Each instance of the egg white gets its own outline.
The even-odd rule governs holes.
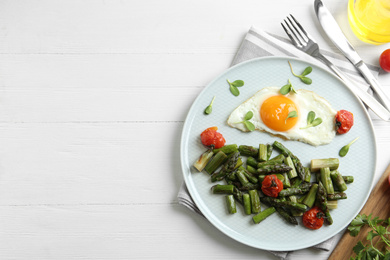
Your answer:
[[[295,140],[310,144],[314,146],[322,145],[330,143],[333,139],[336,133],[334,119],[337,111],[333,109],[328,101],[322,97],[311,91],[300,89],[296,91],[296,94],[291,92],[285,96],[289,98],[296,104],[298,111],[298,121],[294,127],[286,131],[281,132],[271,129],[264,124],[259,113],[262,103],[268,98],[279,94],[280,87],[267,87],[260,90],[253,96],[236,108],[230,115],[227,121],[228,125],[245,132],[249,131],[243,123],[241,123],[244,119],[245,114],[249,111],[253,111],[253,117],[248,121],[252,122],[256,130],[267,132],[273,135],[281,137],[288,140]],[[307,125],[307,116],[310,111],[314,111],[317,119],[318,116],[322,119],[322,123],[318,126],[301,129]]]

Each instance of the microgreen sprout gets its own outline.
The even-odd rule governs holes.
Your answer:
[[[249,131],[253,131],[255,130],[255,126],[249,121],[253,116],[253,112],[252,111],[248,111],[245,116],[243,121],[239,122],[237,122],[237,124],[239,123],[243,123]]]
[[[302,73],[301,75],[298,75],[294,73],[291,63],[288,60],[288,62],[290,66],[291,71],[294,76],[300,78],[301,81],[306,84],[310,85],[312,83],[312,79],[311,79],[305,76],[311,73],[312,71],[312,67],[309,66],[305,68],[305,69]]]
[[[315,118],[316,115],[314,111],[310,111],[308,114],[307,119],[307,125],[304,127],[299,128],[301,129],[305,129],[310,127],[314,127],[320,125],[322,123],[322,119],[320,118]]]
[[[289,78],[288,80],[288,84],[284,85],[280,90],[280,92],[279,90],[280,94],[285,95],[289,93],[289,92],[293,92],[293,93],[297,94],[297,93],[293,86],[292,85],[291,81],[290,80]]]
[[[355,141],[359,139],[359,137],[356,138],[348,144],[342,147],[339,152],[339,156],[343,157],[348,153],[349,149],[349,148]]]
[[[227,78],[227,82],[229,83],[231,93],[235,96],[238,96],[240,93],[238,89],[238,87],[242,87],[244,85],[244,81],[240,80],[235,80],[234,82],[230,82]]]
[[[293,111],[289,112],[289,113],[286,119],[285,118],[285,123],[286,123],[288,118],[293,118],[298,116],[297,112],[296,111]]]
[[[215,96],[214,96],[210,104],[205,108],[204,113],[207,115],[211,113],[212,111],[212,106],[215,99]]]

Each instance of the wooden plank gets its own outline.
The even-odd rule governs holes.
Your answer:
[[[373,189],[368,200],[359,214],[363,214],[368,215],[372,214],[373,217],[378,217],[381,219],[388,219],[390,215],[390,182],[389,184],[390,164],[385,172],[384,172],[376,185]],[[347,259],[354,255],[353,248],[360,241],[364,241],[367,236],[367,232],[371,229],[366,226],[360,230],[359,234],[355,237],[350,236],[348,231],[344,234],[329,258],[330,260]]]

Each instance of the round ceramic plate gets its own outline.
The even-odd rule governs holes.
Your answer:
[[[256,248],[279,251],[296,250],[313,246],[330,238],[345,228],[360,211],[367,199],[372,185],[376,163],[376,148],[375,137],[372,124],[366,110],[360,101],[336,76],[317,66],[297,59],[281,57],[270,57],[250,60],[232,67],[220,75],[203,90],[193,104],[189,112],[184,125],[181,142],[181,162],[185,182],[190,193],[197,206],[209,221],[218,229],[232,238],[242,243]],[[200,133],[207,128],[215,125],[227,140],[226,144],[251,145],[256,147],[261,143],[265,144],[272,143],[276,140],[282,143],[299,158],[304,166],[309,166],[311,159],[318,158],[340,158],[339,172],[343,175],[353,175],[355,180],[346,191],[348,199],[339,201],[338,208],[330,211],[334,224],[324,226],[318,230],[309,230],[302,225],[301,217],[296,217],[300,224],[296,226],[285,222],[276,212],[259,224],[254,224],[251,216],[245,215],[242,206],[237,204],[237,214],[228,214],[224,195],[211,194],[210,187],[215,184],[210,181],[210,176],[204,172],[198,172],[191,166],[206,149],[200,142]],[[228,126],[226,120],[234,109],[264,87],[275,86],[281,87],[287,83],[289,78],[296,89],[305,89],[313,91],[328,100],[335,110],[344,109],[353,112],[355,124],[347,134],[336,136],[330,144],[316,147],[297,141],[286,141],[262,132],[257,131],[245,133]],[[300,73],[309,65],[314,69],[309,76],[314,82],[310,85],[306,85],[291,74],[288,61],[291,61],[294,71]],[[228,78],[231,82],[239,79],[244,81],[245,85],[239,88],[240,96],[233,96],[229,90]],[[338,156],[339,149],[357,137],[361,137],[351,147],[347,156],[342,158]],[[203,112],[214,96],[216,97],[211,114],[206,116]],[[262,203],[262,210],[266,208]],[[279,153],[275,151],[273,156]]]

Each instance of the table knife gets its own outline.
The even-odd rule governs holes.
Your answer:
[[[362,74],[365,79],[370,85],[373,90],[377,95],[377,97],[383,105],[390,111],[390,100],[387,96],[382,90],[380,85],[356,51],[346,38],[339,26],[330,12],[324,5],[321,0],[315,0],[314,6],[317,17],[323,29],[332,42],[357,69]]]

